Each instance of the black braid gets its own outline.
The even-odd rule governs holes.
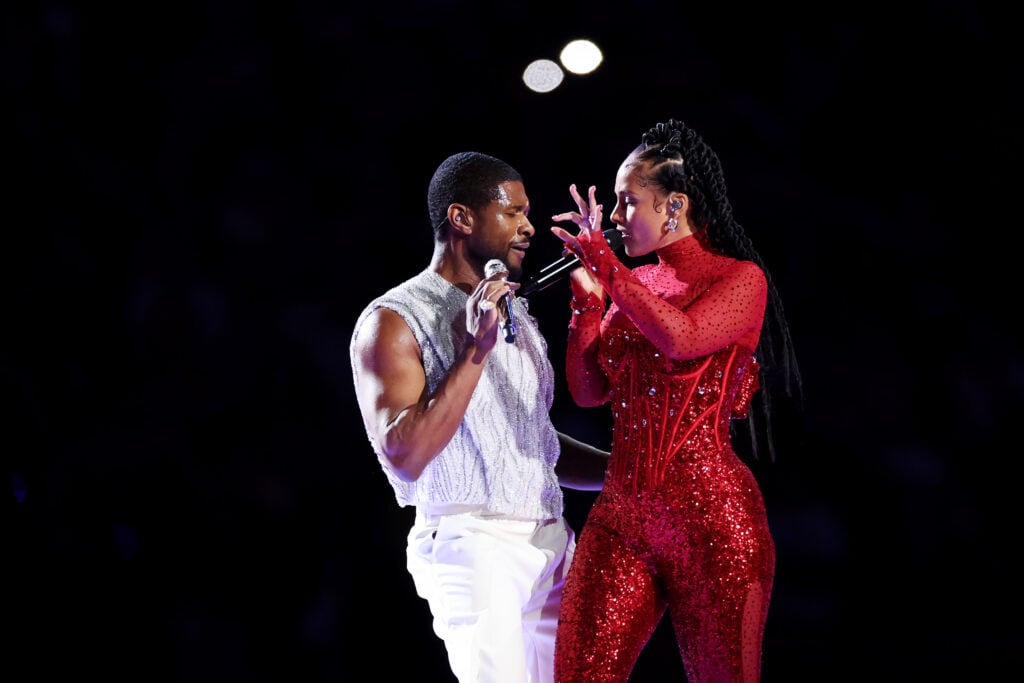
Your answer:
[[[641,143],[635,150],[636,160],[648,163],[646,178],[666,192],[683,192],[690,198],[692,218],[705,235],[711,247],[723,255],[756,263],[765,274],[768,286],[768,305],[756,352],[760,366],[762,391],[758,393],[764,426],[759,425],[753,408],[748,421],[753,455],[758,455],[758,435],[762,430],[773,462],[775,458],[774,436],[771,418],[773,394],[777,396],[780,386],[788,397],[802,402],[802,382],[782,301],[769,271],[741,225],[735,220],[719,158],[696,131],[675,118],[656,125],[643,134]]]

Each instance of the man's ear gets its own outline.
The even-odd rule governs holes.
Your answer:
[[[449,207],[449,216],[453,229],[465,234],[469,234],[472,229],[473,218],[469,209],[463,205],[459,204],[454,204]]]

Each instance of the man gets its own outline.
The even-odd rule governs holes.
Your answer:
[[[416,519],[408,535],[407,566],[419,595],[429,602],[435,632],[445,643],[452,671],[461,683],[550,683],[553,679],[553,647],[561,590],[575,547],[575,534],[563,516],[562,486],[583,490],[600,489],[607,454],[556,431],[549,417],[555,378],[544,340],[523,301],[514,297],[522,265],[534,228],[528,219],[530,206],[521,175],[503,160],[477,152],[460,152],[449,157],[436,169],[428,189],[428,206],[436,240],[429,267],[370,302],[357,318],[350,346],[354,385],[368,437],[401,506],[416,506]],[[517,330],[510,343],[498,333],[510,305]],[[496,258],[507,267],[485,276],[485,265]]]

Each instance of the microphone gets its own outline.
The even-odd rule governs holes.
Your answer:
[[[514,343],[515,337],[517,331],[514,317],[511,297],[511,293],[506,293],[503,298],[506,319],[503,328],[506,343]],[[485,265],[484,271],[486,277],[490,277],[500,272],[507,270],[506,265],[499,259],[491,259]]]
[[[581,265],[581,261],[574,255],[563,257],[543,268],[536,274],[526,280],[519,291],[519,296],[528,296],[533,293],[538,292],[563,279],[573,270]],[[602,234],[612,250],[617,250],[623,244],[623,234],[613,227],[604,230]]]

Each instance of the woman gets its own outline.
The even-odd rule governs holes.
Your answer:
[[[569,187],[579,210],[553,216],[553,221],[573,220],[581,229],[576,236],[556,226],[551,229],[584,264],[570,275],[573,298],[566,361],[567,381],[575,402],[584,408],[610,403],[615,425],[611,455],[603,487],[583,526],[563,597],[556,640],[556,682],[625,682],[666,608],[669,612],[689,683],[756,682],[760,677],[762,640],[774,574],[775,552],[761,493],[752,472],[732,449],[732,420],[747,418],[756,391],[767,416],[776,376],[789,394],[798,393],[800,381],[782,307],[767,271],[732,212],[718,157],[694,130],[674,118],[651,128],[619,167],[615,187],[617,201],[610,218],[623,234],[624,253],[634,258],[656,253],[658,262],[627,269],[601,235],[602,209],[591,186],[586,200]],[[750,424],[754,455],[759,432]]]

